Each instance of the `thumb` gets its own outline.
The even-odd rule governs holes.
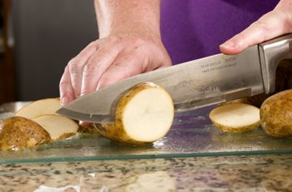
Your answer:
[[[252,24],[242,32],[236,35],[221,45],[220,46],[220,52],[227,54],[236,54],[251,46],[265,41],[276,37],[292,31],[291,23],[287,17],[287,13],[279,10],[273,10],[263,16],[257,21]]]

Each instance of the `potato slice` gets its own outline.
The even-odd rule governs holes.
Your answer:
[[[292,137],[292,89],[284,91],[283,91],[272,96],[265,100],[260,109],[261,126],[266,133],[272,136],[277,137],[283,138],[288,137]]]
[[[62,116],[50,114],[46,114],[48,115],[42,115],[38,117],[31,119],[40,125],[49,133],[52,140],[52,141],[56,141],[60,140],[65,139],[74,135],[77,133],[79,126],[76,122],[72,120]]]
[[[59,98],[46,98],[48,99],[43,99],[35,101],[25,106],[19,110],[15,113],[15,116],[20,116],[25,117],[31,119],[41,115],[48,114],[56,114],[56,111],[61,108],[61,106]]]
[[[40,125],[33,121],[29,119],[22,117],[10,117],[2,122],[0,126],[0,149],[6,151],[17,151],[17,150],[33,148],[40,144],[47,142],[50,142],[51,140],[49,133],[40,126]]]
[[[131,144],[139,144],[153,142],[161,138],[167,134],[172,124],[174,116],[174,107],[173,102],[171,97],[165,90],[158,86],[152,83],[140,83],[128,91],[119,101],[116,108],[116,119],[114,124],[95,124],[95,126],[101,135],[112,140],[119,142]]]
[[[229,104],[223,105],[218,107],[214,109],[210,112],[209,116],[214,125],[218,128],[225,132],[239,133],[253,130],[259,126],[260,124],[259,108],[256,107],[248,104],[240,103],[231,103]]]

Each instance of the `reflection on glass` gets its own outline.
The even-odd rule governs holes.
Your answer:
[[[94,160],[125,159],[131,159],[181,157],[211,156],[232,155],[265,154],[271,154],[288,153],[292,154],[292,139],[279,139],[268,136],[260,127],[253,131],[240,134],[225,133],[214,127],[208,117],[208,115],[212,107],[208,107],[188,112],[180,113],[176,115],[173,125],[169,133],[163,138],[152,145],[138,146],[130,146],[114,143],[98,135],[80,135],[71,139],[41,146],[35,150],[30,150],[15,152],[0,152],[0,163],[27,162],[71,161]],[[0,111],[5,112],[13,112],[13,109],[20,107],[20,103],[17,103],[17,107],[11,104],[0,107]]]

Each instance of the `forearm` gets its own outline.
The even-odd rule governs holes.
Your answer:
[[[110,35],[121,34],[131,34],[136,33],[140,35],[155,36],[160,38],[160,0],[95,0],[95,6],[98,24],[100,38],[106,37]]]

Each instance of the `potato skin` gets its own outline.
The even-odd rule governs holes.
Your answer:
[[[94,124],[94,126],[97,130],[99,134],[113,141],[115,141],[121,143],[136,145],[146,144],[148,142],[144,142],[135,140],[128,136],[129,135],[125,132],[122,119],[123,119],[123,111],[128,102],[138,93],[142,90],[153,87],[158,87],[158,86],[152,83],[147,82],[145,83],[141,83],[137,85],[132,88],[121,98],[117,104],[115,112],[115,123],[113,124]]]
[[[284,91],[283,91],[272,96],[265,100],[260,109],[260,113],[261,125],[264,131],[268,134],[275,137],[283,138],[292,137],[292,89]]]
[[[237,128],[226,126],[219,124],[213,121],[211,122],[215,125],[214,126],[218,128],[224,132],[233,133],[242,133],[252,131],[257,128],[260,124],[260,122],[256,122],[256,123],[246,126],[244,126]]]
[[[40,144],[47,142],[50,142],[51,140],[49,133],[38,124],[35,122],[27,118],[14,116],[3,121],[0,126],[0,150],[7,151],[13,151],[33,148]]]
[[[217,120],[219,119],[214,118],[214,114],[215,115],[219,113],[224,114],[227,116],[226,111],[222,111],[223,108],[228,107],[229,107],[230,110],[239,108],[239,106],[248,106],[252,108],[254,108],[258,111],[260,110],[256,107],[250,104],[244,99],[239,99],[233,101],[224,103],[215,108],[209,113],[209,117],[215,127],[223,131],[223,132],[234,133],[242,133],[251,131],[259,127],[260,123],[260,117],[256,122],[245,125],[241,125],[239,124],[235,126],[229,126],[223,123],[219,123]]]

